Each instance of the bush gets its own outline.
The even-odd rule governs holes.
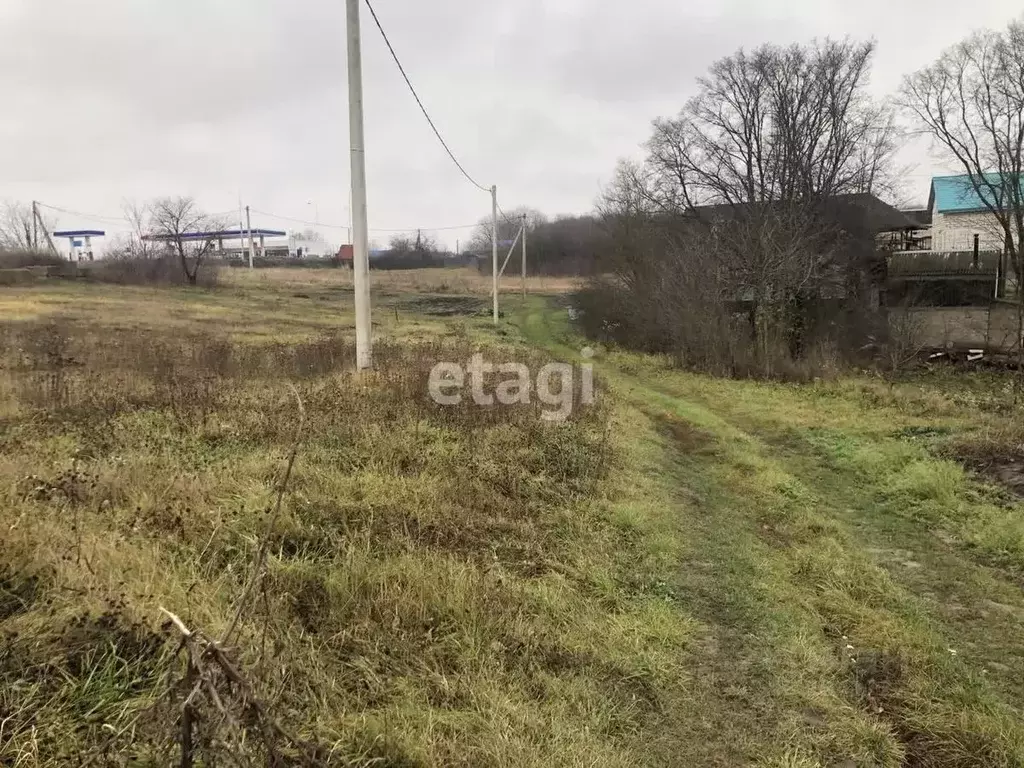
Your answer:
[[[608,216],[605,222],[609,237],[601,264],[603,275],[591,278],[575,300],[582,311],[581,328],[590,336],[641,351],[670,355],[680,366],[716,375],[805,381],[834,374],[840,366],[863,363],[873,350],[883,320],[863,300],[869,294],[860,283],[868,281],[860,264],[859,241],[843,242],[833,250],[846,250],[823,273],[805,281],[793,265],[774,266],[770,256],[777,250],[814,248],[799,240],[800,227],[811,226],[800,219],[800,213],[795,224],[782,215],[763,216],[756,220],[732,219],[724,227],[718,219],[709,223],[683,214],[660,216]],[[731,239],[744,236],[750,241],[743,257]],[[857,276],[837,283],[848,272]]]
[[[67,264],[67,260],[58,255],[39,251],[18,249],[14,250],[0,250],[0,269],[12,269],[39,266],[55,266]]]
[[[177,259],[169,255],[155,258],[123,258],[111,259],[80,265],[84,276],[94,281],[124,285],[188,285],[188,281]],[[210,264],[198,271],[196,284],[201,287],[211,288],[217,284],[217,270]]]
[[[320,258],[313,256],[300,258],[289,256],[265,256],[254,259],[253,269],[272,268],[318,269],[333,269],[343,266],[342,262],[334,256],[325,258]],[[232,268],[248,268],[248,257],[236,258],[220,261],[220,265]]]

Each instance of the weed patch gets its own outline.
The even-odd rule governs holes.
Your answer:
[[[4,417],[0,543],[9,563],[0,580],[0,632],[7,633],[2,669],[4,725],[0,761],[59,766],[71,755],[166,764],[181,759],[183,712],[190,711],[195,759],[218,762],[228,752],[257,763],[275,759],[349,765],[543,765],[560,756],[598,765],[634,765],[648,749],[642,735],[662,718],[661,702],[685,628],[650,616],[660,597],[634,590],[626,570],[634,558],[602,515],[600,501],[617,448],[609,440],[607,405],[579,408],[562,424],[545,423],[536,407],[438,406],[426,387],[434,361],[467,359],[476,351],[538,367],[545,355],[522,349],[487,349],[464,335],[445,341],[378,340],[373,372],[356,375],[352,339],[338,331],[240,342],[193,328],[172,335],[143,327],[114,333],[75,319],[15,322],[3,327],[0,378]],[[264,540],[267,562],[230,644],[222,650],[206,641],[226,631]],[[280,514],[272,516],[273,492],[296,434],[296,393],[305,413],[301,448]],[[195,633],[184,652],[179,629],[164,622],[164,607]],[[608,574],[601,587],[615,614],[593,600],[595,573]],[[189,683],[200,668],[204,686],[188,706]]]

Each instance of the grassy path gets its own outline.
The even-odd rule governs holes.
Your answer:
[[[805,388],[716,380],[670,371],[651,358],[610,352],[597,367],[618,404],[625,494],[612,503],[641,536],[674,543],[675,574],[666,588],[679,609],[701,625],[700,639],[682,661],[693,683],[666,708],[665,762],[689,765],[819,765],[1024,766],[1024,609],[1018,553],[1012,540],[1022,530],[1020,508],[999,507],[955,465],[932,458],[914,435],[957,428],[956,419],[894,408],[868,407],[856,397]],[[537,301],[513,318],[525,341],[572,360],[579,349],[561,314]],[[646,528],[645,510],[667,509],[655,531]]]

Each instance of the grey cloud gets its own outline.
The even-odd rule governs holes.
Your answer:
[[[695,78],[704,72],[710,63],[742,46],[756,45],[767,40],[796,39],[805,34],[798,18],[759,18],[755,15],[708,17],[700,12],[700,7],[668,0],[658,2],[601,4],[580,17],[559,19],[547,32],[547,39],[555,53],[550,63],[562,89],[602,101],[635,102],[670,94],[682,99],[693,91]]]
[[[323,222],[347,220],[348,170],[344,2],[338,0],[0,0],[0,197],[33,197],[78,210],[116,214],[121,198],[192,192],[213,211],[237,207],[239,193],[256,208],[311,219],[315,199]],[[740,47],[846,34],[879,39],[876,79],[882,90],[894,87],[902,73],[927,61],[975,25],[1003,23],[1013,11],[1003,3],[865,0],[852,7],[840,0],[639,0],[616,4],[597,0],[373,0],[387,30],[439,126],[464,164],[482,184],[498,183],[504,205],[531,204],[551,212],[589,210],[601,178],[608,178],[618,157],[636,153],[653,117],[677,111],[710,63]],[[371,226],[436,226],[473,221],[488,212],[488,197],[465,182],[430,134],[364,8],[363,43]]]

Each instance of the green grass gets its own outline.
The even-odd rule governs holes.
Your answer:
[[[404,282],[378,288],[376,372],[353,375],[350,296],[331,274],[244,276],[210,292],[50,284],[0,290],[5,319],[0,384],[0,765],[62,766],[84,754],[106,763],[171,764],[177,760],[184,663],[161,606],[212,638],[223,634],[243,591],[299,421],[293,386],[306,412],[298,458],[270,537],[266,571],[227,651],[273,716],[296,738],[269,742],[251,722],[233,729],[206,696],[198,705],[201,762],[231,752],[244,764],[267,764],[270,748],[296,761],[301,740],[316,744],[324,764],[371,766],[748,765],[782,766],[1024,766],[1023,512],[1013,496],[963,469],[956,457],[985,454],[1014,440],[999,378],[964,386],[939,373],[891,384],[863,376],[797,386],[716,379],[679,372],[658,358],[599,348],[599,401],[560,426],[541,421],[535,409],[437,408],[425,398],[427,370],[440,357],[462,360],[481,348],[493,359],[580,361],[581,341],[545,299],[508,297],[509,320],[496,329],[473,309],[471,281],[446,294],[450,276],[438,272],[424,297]]]
[[[1024,732],[1019,725],[1024,704],[1024,601],[1020,589],[1019,533],[1024,525],[1024,509],[964,472],[960,465],[936,455],[938,448],[982,427],[1003,408],[964,408],[935,376],[891,386],[857,378],[802,386],[721,380],[672,371],[664,361],[613,350],[603,353],[600,367],[613,395],[648,423],[646,439],[663,441],[663,464],[645,477],[657,476],[689,539],[673,589],[685,597],[682,606],[703,621],[713,652],[688,660],[695,678],[716,680],[715,686],[692,688],[690,710],[703,712],[716,728],[684,740],[685,764],[744,763],[815,765],[1024,765]],[[537,303],[516,318],[525,342],[568,354],[575,343],[562,316]],[[695,719],[685,716],[676,727],[692,730]]]

